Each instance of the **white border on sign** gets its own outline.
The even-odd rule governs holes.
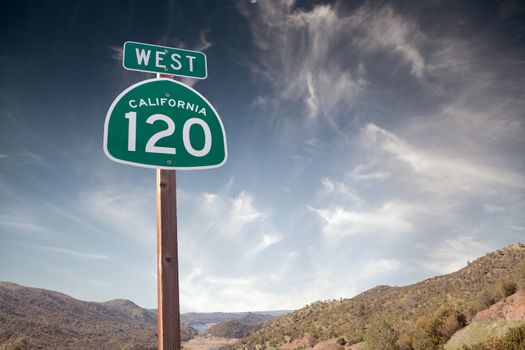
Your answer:
[[[166,78],[155,78],[141,81],[129,87],[120,93],[115,99],[111,105],[106,115],[104,130],[103,148],[105,153],[108,158],[115,162],[139,167],[156,169],[175,170],[194,170],[211,169],[221,167],[226,161],[228,157],[227,141],[224,127],[221,119],[218,113],[213,106],[204,96],[194,89],[182,83],[172,79]],[[192,91],[205,101],[216,115],[222,130],[225,155],[223,161],[219,164],[206,166],[188,167],[177,167],[175,166],[171,167],[150,165],[118,159],[112,156],[107,149],[107,137],[109,120],[112,112],[116,105],[125,94],[136,87],[150,82],[154,82],[157,81],[168,81],[180,85]]]
[[[203,52],[191,50],[183,49],[168,47],[157,45],[132,41],[126,41],[123,46],[122,57],[122,67],[127,70],[134,71],[144,72],[156,74],[160,74],[173,76],[177,76],[196,79],[202,80],[206,79],[208,75],[207,62],[207,55]],[[170,49],[188,52],[201,54],[204,56],[205,76],[203,77],[198,77],[186,75],[175,74],[167,72],[160,72],[149,70],[137,69],[133,68],[129,68],[124,65],[125,59],[124,54],[125,56],[125,47],[127,43],[139,44],[157,47],[165,49]]]

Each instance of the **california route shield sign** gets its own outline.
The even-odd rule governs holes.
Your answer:
[[[138,83],[124,90],[113,102],[106,115],[104,134],[104,150],[107,156],[114,161],[141,167],[168,169],[203,169],[219,167],[224,164],[227,158],[227,147],[225,131],[221,120],[215,108],[196,90],[172,79],[150,79]]]

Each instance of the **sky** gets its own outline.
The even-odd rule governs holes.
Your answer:
[[[115,163],[105,156],[102,145],[105,115],[114,99],[129,86],[156,75],[122,68],[122,44],[128,40],[205,52],[208,65],[207,80],[181,79],[198,91],[219,111],[228,139],[228,160],[220,169],[177,171],[178,225],[181,311],[243,311],[296,309],[314,301],[347,298],[377,285],[404,285],[457,270],[479,256],[525,238],[525,3],[518,1],[243,1],[4,1],[0,3],[0,275],[0,280],[59,291],[83,300],[100,301],[126,297],[144,308],[156,308],[156,257],[155,170]]]

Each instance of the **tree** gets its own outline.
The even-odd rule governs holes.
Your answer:
[[[428,317],[418,320],[417,329],[413,337],[412,346],[414,350],[441,350],[446,342],[453,334],[466,325],[466,319],[464,315],[456,310],[446,307],[439,310],[436,313],[434,317]]]
[[[485,309],[489,307],[497,302],[497,298],[494,294],[493,292],[489,292],[488,290],[483,290],[478,293],[476,297],[477,311],[480,311]]]
[[[497,285],[497,289],[502,299],[503,299],[513,294],[517,291],[517,284],[508,278],[501,278],[500,280],[499,278]]]
[[[522,291],[525,291],[525,261],[522,261],[517,265],[515,278],[517,285],[518,289]]]
[[[368,326],[367,331],[365,336],[365,340],[367,344],[367,348],[370,350],[397,350],[397,346],[396,344],[397,338],[397,334],[388,322],[381,318],[375,318]]]

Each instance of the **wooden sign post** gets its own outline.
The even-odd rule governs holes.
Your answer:
[[[125,69],[157,73],[157,78],[136,83],[125,90],[114,100],[106,115],[104,130],[104,153],[113,161],[129,165],[156,169],[157,261],[158,285],[158,350],[181,350],[178,263],[177,222],[176,179],[176,170],[209,169],[220,167],[226,162],[227,156],[226,136],[222,122],[216,110],[200,93],[188,86],[173,80],[173,75],[185,76],[197,79],[205,79],[207,75],[206,56],[199,52],[134,42],[125,42],[123,53],[123,65]]]
[[[156,178],[157,216],[157,262],[158,284],[158,350],[180,350],[180,321],[179,298],[178,269],[177,215],[176,190],[176,170],[171,170],[156,169]]]
[[[180,327],[180,312],[179,289],[178,266],[177,211],[176,188],[176,170],[172,170],[156,169],[156,205],[157,227],[157,278],[158,300],[158,350],[181,350]],[[158,78],[168,78],[172,79],[172,77],[158,74]]]

